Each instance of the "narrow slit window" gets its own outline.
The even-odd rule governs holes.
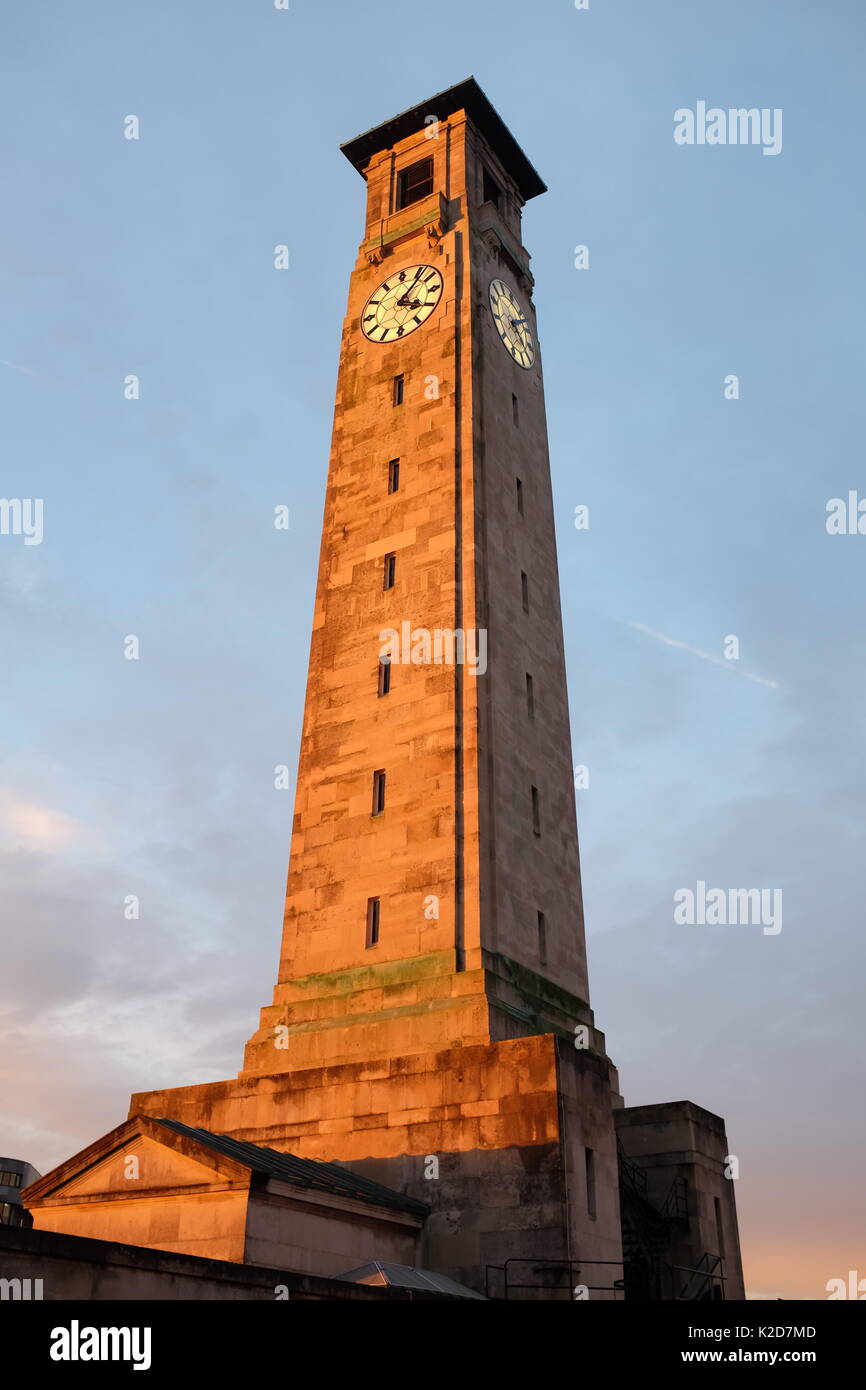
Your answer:
[[[538,790],[534,785],[531,788],[531,803],[532,815],[533,833],[537,836],[541,834],[540,819],[540,810]]]
[[[502,191],[498,184],[486,168],[483,169],[482,192],[482,201],[491,203],[499,208]]]
[[[529,718],[534,719],[535,712],[534,699],[534,693],[533,678],[530,673],[526,673],[526,690],[527,712]]]
[[[383,586],[385,590],[393,588],[395,584],[396,566],[396,557],[395,553],[389,553],[384,558]]]
[[[521,593],[523,610],[528,613],[529,611],[529,592],[528,577],[525,572],[521,572]]]
[[[714,1197],[714,1209],[717,1234],[717,1253],[724,1258],[725,1254],[725,1247],[724,1232],[723,1228],[721,1203],[719,1197]]]
[[[381,905],[379,898],[369,898],[367,904],[366,933],[366,948],[374,947],[379,942],[380,914]]]
[[[433,190],[433,158],[428,157],[409,166],[398,173],[397,182],[397,206],[398,210],[411,205],[429,196]]]
[[[517,508],[519,515],[524,516],[524,507],[523,484],[521,478],[516,478],[516,490]]]
[[[385,808],[385,797],[386,775],[385,770],[376,770],[373,775],[373,784],[372,815],[375,816],[382,814]]]
[[[393,405],[398,406],[402,404],[404,399],[404,374],[399,374],[393,378]]]
[[[594,1150],[585,1147],[585,1162],[587,1209],[590,1219],[596,1219],[596,1186],[595,1159]]]
[[[390,691],[391,685],[391,663],[390,658],[384,658],[379,661],[378,672],[378,695],[380,698],[387,695]]]
[[[388,493],[392,494],[399,490],[399,485],[400,463],[399,459],[394,459],[389,462],[388,469]]]
[[[512,404],[513,422],[515,426],[519,427],[519,407],[517,395],[512,394]]]
[[[544,966],[547,962],[547,950],[546,927],[545,915],[542,911],[538,911],[537,916],[539,963]]]

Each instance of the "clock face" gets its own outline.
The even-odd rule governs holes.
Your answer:
[[[422,325],[434,311],[442,294],[443,280],[439,270],[432,266],[423,264],[409,266],[389,276],[372,294],[365,305],[361,319],[361,327],[366,337],[377,343],[389,343],[404,337]]]
[[[489,293],[490,305],[496,327],[505,346],[514,360],[525,369],[531,368],[535,359],[535,346],[529,322],[513,290],[501,280],[496,279],[491,282]]]

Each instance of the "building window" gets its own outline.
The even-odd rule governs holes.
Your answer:
[[[513,422],[516,427],[519,427],[519,410],[518,399],[516,395],[512,394],[512,406]]]
[[[529,611],[529,599],[528,578],[526,572],[521,572],[521,593],[523,610],[528,613]]]
[[[409,166],[398,173],[397,198],[397,206],[398,210],[411,205],[429,196],[433,190],[433,158],[429,157]]]
[[[487,169],[483,168],[482,193],[482,201],[485,203],[489,202],[499,207],[502,194],[502,190]]]
[[[378,672],[378,696],[381,697],[385,696],[389,693],[391,685],[391,663],[390,658],[384,658],[379,661]]]
[[[380,915],[380,898],[369,898],[367,904],[366,931],[366,947],[369,948],[376,945],[379,939]]]
[[[534,697],[533,678],[530,673],[526,673],[526,688],[527,714],[530,719],[534,719]]]
[[[587,1208],[590,1219],[596,1219],[596,1181],[594,1151],[589,1148],[585,1148],[585,1161]]]
[[[398,406],[402,404],[404,400],[404,374],[399,374],[394,377],[393,382],[393,405]]]
[[[538,911],[537,915],[538,937],[539,961],[541,965],[547,964],[547,953],[546,924],[544,912]]]
[[[384,556],[384,581],[383,586],[385,590],[393,588],[395,584],[396,562],[396,556],[393,552]]]
[[[522,517],[524,514],[523,486],[521,478],[516,478],[516,488],[517,508],[518,512]]]
[[[375,816],[382,814],[385,808],[385,794],[386,774],[384,770],[376,770],[373,775],[373,784],[372,815]]]
[[[538,790],[535,786],[531,786],[531,799],[532,815],[533,831],[535,835],[540,835],[541,831],[540,826],[540,818],[539,795]]]
[[[21,1187],[22,1175],[18,1172],[8,1170],[0,1171],[0,1186],[15,1188]]]
[[[725,1245],[723,1228],[721,1203],[719,1197],[714,1197],[714,1209],[717,1234],[717,1252],[721,1257],[725,1257]]]
[[[19,1227],[30,1227],[31,1219],[25,1208],[12,1203],[0,1203],[0,1225]]]
[[[391,494],[399,490],[399,459],[394,459],[389,462],[388,469],[388,493]]]

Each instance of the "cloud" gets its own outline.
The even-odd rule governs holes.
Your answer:
[[[0,789],[0,824],[11,837],[14,848],[55,852],[61,851],[86,838],[85,828],[72,817],[63,812],[31,799],[23,799],[9,789]]]

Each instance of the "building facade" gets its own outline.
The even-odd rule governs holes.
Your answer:
[[[30,1226],[30,1220],[28,1212],[22,1201],[22,1190],[41,1176],[31,1164],[21,1160],[0,1157],[0,1225],[9,1226]]]
[[[521,210],[545,185],[477,84],[470,79],[349,142],[343,151],[366,182],[366,211],[343,327],[278,980],[235,1080],[133,1095],[130,1110],[311,1159],[335,1161],[427,1207],[419,1263],[474,1289],[510,1297],[742,1297],[733,1184],[725,1178],[725,1127],[699,1108],[644,1107],[632,1123],[589,998],[570,732],[541,357]],[[721,1210],[726,1241],[724,1263],[711,1222]]]

